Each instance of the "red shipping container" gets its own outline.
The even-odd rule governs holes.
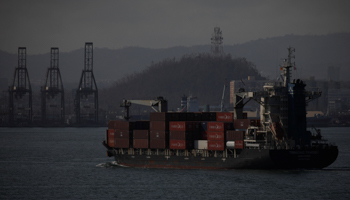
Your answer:
[[[119,125],[121,121],[122,120],[110,120],[108,123],[108,129],[119,129]]]
[[[114,126],[114,120],[110,120],[109,122],[108,120],[108,129],[115,129]]]
[[[114,140],[116,139],[112,138],[109,138],[107,139],[108,143],[107,143],[109,147],[115,147],[115,141]]]
[[[123,138],[130,139],[132,134],[131,133],[129,130],[120,130],[116,129],[114,134],[114,138]]]
[[[194,129],[193,122],[185,121],[173,121],[169,122],[169,130],[176,131],[192,131]]]
[[[217,112],[216,115],[216,121],[227,122],[233,122],[233,113],[227,112]]]
[[[224,132],[216,132],[208,131],[207,134],[207,139],[209,140],[224,141]]]
[[[124,121],[120,121],[118,122],[119,126],[118,129],[121,130],[133,130],[134,128],[134,124],[135,126],[134,122]]]
[[[137,148],[148,149],[149,147],[149,140],[147,139],[133,139],[133,148]]]
[[[180,140],[169,140],[169,148],[172,149],[189,149],[193,148],[193,141],[191,140],[192,141]]]
[[[133,133],[133,139],[149,139],[149,130],[134,130]]]
[[[150,133],[150,139],[167,139],[169,134],[167,134],[169,133],[165,131],[151,130]]]
[[[233,128],[233,123],[223,122],[207,122],[207,130],[210,131],[221,131],[232,130]]]
[[[244,140],[244,137],[245,131],[237,131],[229,130],[227,131],[226,132],[226,141]]]
[[[159,112],[151,112],[150,115],[150,121],[168,121],[170,117],[170,115],[173,113]]]
[[[130,140],[125,138],[115,138],[115,139],[114,143],[115,141],[114,147],[117,148],[130,148]]]
[[[159,130],[164,131],[169,130],[169,123],[165,121],[151,121],[150,124],[150,130]]]
[[[165,149],[166,147],[166,140],[164,139],[151,139],[150,142],[150,148],[153,149]]]
[[[244,141],[242,140],[236,140],[235,143],[235,148],[238,149],[243,149],[244,147]]]
[[[223,151],[225,148],[225,143],[226,142],[222,141],[208,140],[208,150],[216,150]]]
[[[237,129],[247,129],[250,125],[250,119],[237,119],[235,120],[234,121],[234,128]]]
[[[108,129],[107,134],[107,136],[108,140],[109,138],[114,139],[114,135],[115,131],[114,129]]]

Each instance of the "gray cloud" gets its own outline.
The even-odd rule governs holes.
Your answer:
[[[347,10],[350,6],[350,1],[342,0],[331,1],[325,0],[317,1],[313,0],[305,1],[298,0],[294,1],[256,1],[202,1],[198,0],[192,1],[181,0],[177,1],[113,1],[109,0],[95,1],[76,0],[72,1],[49,1],[45,0],[25,1],[3,0],[0,3],[0,24],[1,28],[0,37],[1,42],[0,49],[8,52],[17,53],[17,46],[26,46],[29,54],[47,53],[51,47],[55,46],[59,47],[61,52],[74,50],[83,47],[85,42],[89,41],[94,42],[94,47],[121,48],[127,46],[136,46],[156,48],[163,48],[182,45],[187,46],[202,44],[209,44],[214,26],[220,26],[223,31],[225,45],[241,43],[256,39],[291,34],[326,34],[336,32],[350,32],[350,27],[348,23],[350,15]]]

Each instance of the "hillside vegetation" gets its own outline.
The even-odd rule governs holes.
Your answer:
[[[111,87],[102,91],[101,95],[108,98],[101,97],[109,105],[117,105],[123,99],[153,99],[158,96],[163,96],[169,101],[169,110],[174,110],[180,106],[181,96],[186,95],[190,95],[198,97],[200,105],[210,104],[211,105],[220,105],[225,78],[228,80],[227,85],[229,85],[229,81],[242,79],[248,76],[254,76],[258,79],[264,79],[257,71],[255,65],[244,58],[237,58],[233,59],[229,54],[221,57],[216,57],[209,54],[198,54],[196,55],[186,55],[179,59],[166,59],[160,62],[151,64],[148,68],[142,71],[126,76],[118,81]],[[229,90],[227,87],[225,101],[229,102]]]

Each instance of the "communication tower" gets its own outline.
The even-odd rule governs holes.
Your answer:
[[[10,125],[14,125],[27,124],[32,122],[32,91],[30,83],[29,75],[26,66],[26,47],[18,47],[18,66],[15,70],[12,83],[9,89],[9,121]],[[25,100],[24,96],[28,96],[28,101]]]
[[[88,41],[85,45],[84,67],[76,94],[74,102],[75,102],[75,106],[76,120],[77,124],[84,124],[93,122],[98,124],[98,91],[96,83],[93,72],[93,43],[88,43]]]
[[[214,33],[212,34],[211,41],[212,46],[211,47],[211,53],[216,56],[220,56],[223,55],[223,41],[222,32],[219,27],[215,27],[214,29]]]
[[[64,123],[65,111],[64,94],[64,90],[60,72],[59,67],[58,69],[59,63],[59,49],[54,46],[51,50],[51,57],[50,66],[47,70],[45,82],[41,89],[41,106],[42,122],[45,123],[49,122],[53,123],[58,122],[62,124]],[[56,97],[60,94],[60,100]]]

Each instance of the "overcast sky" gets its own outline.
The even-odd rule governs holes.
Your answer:
[[[186,46],[210,44],[210,38],[215,26],[219,26],[223,33],[224,45],[232,45],[262,38],[281,36],[288,34],[304,35],[308,34],[317,35],[339,32],[350,32],[350,0],[344,0],[229,0],[225,1],[217,0],[175,0],[171,1],[163,0],[127,0],[123,1],[117,0],[97,0],[93,1],[85,0],[0,0],[0,50],[16,53],[19,46],[27,47],[27,54],[35,54],[48,53],[51,47],[59,47],[60,52],[67,52],[84,47],[85,42],[94,42],[94,47],[116,49],[131,46],[158,48],[165,48],[175,46]]]

